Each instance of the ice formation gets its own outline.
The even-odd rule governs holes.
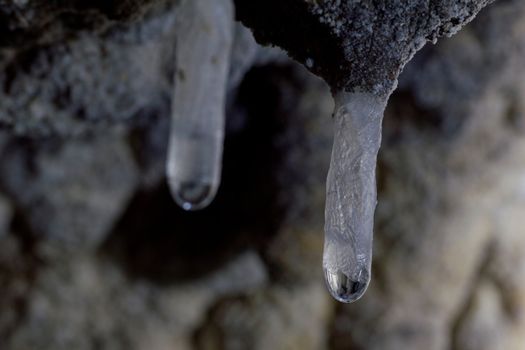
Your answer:
[[[183,34],[178,37],[177,45],[174,102],[167,170],[168,181],[174,198],[181,207],[187,210],[196,210],[204,208],[213,200],[220,181],[225,118],[225,98],[233,33],[233,8],[231,0],[186,0],[181,4],[179,32]],[[326,281],[331,294],[340,302],[351,302],[361,298],[369,283],[371,272],[373,228],[374,213],[377,200],[375,174],[377,154],[380,146],[382,117],[388,97],[367,93],[351,93],[342,91],[334,95],[336,103],[334,116],[335,133],[330,170],[328,174],[325,219],[325,238],[323,265]],[[311,58],[306,64],[313,65]]]
[[[375,172],[377,156],[381,141],[381,129],[383,114],[387,100],[387,96],[378,96],[371,93],[356,93],[340,92],[334,95],[336,104],[334,115],[334,142],[330,167],[327,179],[327,191],[325,215],[325,240],[323,258],[323,267],[328,288],[333,297],[342,302],[353,302],[362,296],[369,284],[371,273],[372,249],[374,214],[377,201]]]
[[[234,11],[231,0],[184,0],[181,5],[178,29],[179,34],[176,45],[176,66],[173,108],[167,166],[167,178],[174,199],[184,210],[197,210],[206,207],[213,200],[220,183],[225,117],[225,104],[227,80],[233,36]]]

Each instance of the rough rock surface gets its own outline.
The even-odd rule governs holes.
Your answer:
[[[342,90],[388,94],[397,82],[397,78],[402,68],[427,41],[435,42],[439,37],[456,33],[462,26],[470,21],[491,0],[388,1],[333,0],[235,0],[239,17],[245,24],[253,29],[256,37],[261,43],[278,45],[286,49],[293,58],[302,63],[314,73],[324,78],[334,90]]]
[[[5,45],[3,58],[0,62],[2,69],[0,80],[1,92],[0,121],[5,125],[11,125],[18,134],[78,134],[87,129],[90,123],[146,118],[168,113],[171,93],[175,35],[174,28],[175,11],[166,11],[165,6],[152,10],[156,15],[150,14],[134,25],[116,23],[106,20],[95,30],[88,28],[69,30],[58,25],[56,20],[41,18],[50,12],[39,8],[40,1],[32,1],[22,7],[21,18],[33,18],[34,24],[28,19],[28,26],[36,31],[47,30],[51,32],[46,39],[38,38],[35,43],[29,40],[30,34],[23,32],[21,42],[34,44],[30,47],[10,44]],[[40,28],[47,20],[54,24],[52,29]],[[10,30],[1,37],[10,39],[14,34]],[[99,18],[88,11],[84,18]],[[66,18],[78,22],[67,12]]]
[[[332,140],[332,99],[325,84],[279,54],[256,47],[248,32],[239,27],[232,60],[223,182],[213,206],[200,213],[185,214],[174,206],[163,179],[173,67],[175,6],[153,1],[131,10],[136,2],[121,2],[123,17],[108,15],[111,2],[91,2],[73,11],[56,11],[74,2],[0,1],[0,81],[0,121],[11,127],[0,135],[0,349],[151,349],[453,349],[498,349],[521,350],[525,347],[525,240],[523,236],[525,129],[525,4],[519,0],[499,1],[482,11],[478,18],[454,37],[424,48],[407,67],[387,111],[379,169],[379,204],[376,220],[374,275],[368,294],[355,305],[337,305],[324,289],[321,269],[324,187]],[[73,13],[84,14],[90,25],[72,28],[66,18]]]

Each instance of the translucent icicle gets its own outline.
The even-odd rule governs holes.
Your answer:
[[[381,97],[368,93],[348,93],[342,92],[335,95],[336,106],[334,116],[335,132],[331,163],[327,180],[327,193],[325,215],[325,239],[323,259],[323,265],[327,286],[335,299],[347,303],[355,301],[363,295],[369,284],[371,272],[373,229],[374,213],[377,201],[375,172],[377,156],[381,141],[381,127],[383,114],[388,97]]]
[[[167,177],[172,194],[177,203],[185,210],[197,210],[206,207],[213,199],[217,191],[220,181],[224,133],[226,89],[234,27],[234,12],[231,0],[184,0],[181,5],[179,16],[178,34],[176,46],[176,67],[172,117],[167,167]]]

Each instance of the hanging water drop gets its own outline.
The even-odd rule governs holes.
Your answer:
[[[335,299],[347,303],[355,301],[364,294],[370,281],[371,272],[373,229],[374,214],[377,201],[375,172],[377,156],[381,141],[381,129],[383,114],[388,98],[370,93],[354,93],[340,92],[334,95],[336,104],[334,115],[334,142],[330,167],[327,179],[327,191],[325,215],[325,240],[323,256],[323,268],[328,289]]]
[[[179,11],[178,35],[176,46],[176,66],[172,116],[167,168],[167,177],[171,192],[176,202],[185,210],[197,210],[208,206],[215,196],[220,183],[225,120],[225,105],[227,81],[233,37],[234,14],[232,0],[184,0]]]

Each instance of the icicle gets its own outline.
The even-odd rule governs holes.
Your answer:
[[[336,106],[334,115],[335,133],[331,163],[327,180],[327,193],[325,215],[325,239],[323,259],[323,267],[328,288],[335,299],[347,303],[355,301],[363,295],[369,284],[371,272],[373,229],[374,213],[377,201],[375,172],[377,155],[381,141],[381,124],[388,97],[380,97],[370,93],[351,93],[341,92],[335,95]]]
[[[176,65],[173,110],[167,168],[167,177],[172,194],[177,203],[186,210],[197,210],[206,207],[213,199],[220,183],[225,117],[225,98],[233,34],[234,12],[231,0],[184,0],[180,7],[176,54]]]

